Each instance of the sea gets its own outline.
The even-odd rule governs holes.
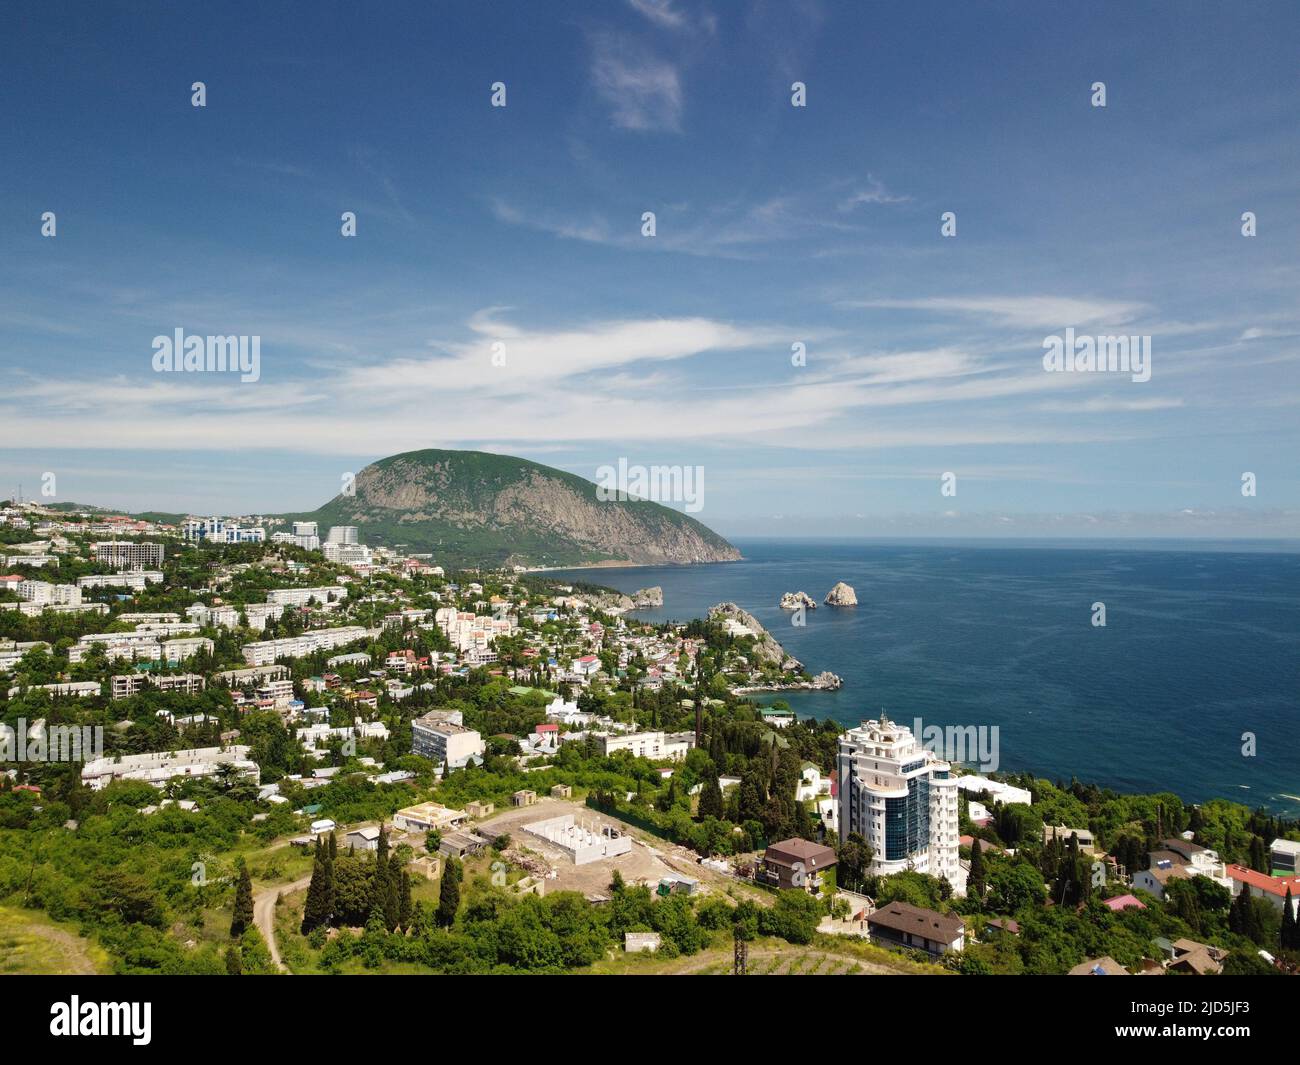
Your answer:
[[[882,712],[901,724],[983,729],[986,768],[1087,782],[1125,792],[1173,792],[1188,802],[1225,798],[1290,818],[1300,817],[1300,543],[1293,541],[1011,541],[737,540],[744,561],[713,564],[569,570],[550,575],[600,583],[626,592],[661,585],[665,606],[629,615],[654,622],[702,617],[718,602],[735,602],[762,623],[810,672],[831,671],[844,679],[840,690],[766,693],[752,697],[764,704],[783,700],[799,715],[851,726]],[[820,604],[799,625],[778,604],[782,593],[805,591]],[[859,606],[835,609],[822,601],[839,580],[855,588]]]

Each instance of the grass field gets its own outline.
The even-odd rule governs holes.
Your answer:
[[[0,905],[0,975],[54,975],[65,974],[88,975],[106,973],[110,968],[108,954],[96,944],[79,936],[75,928],[52,921],[41,912]]]

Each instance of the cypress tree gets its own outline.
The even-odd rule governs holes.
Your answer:
[[[984,898],[986,886],[986,876],[980,839],[975,838],[972,845],[969,875],[969,882],[979,900]]]
[[[704,786],[701,792],[698,808],[698,813],[701,818],[710,817],[721,818],[723,814],[723,796],[718,779],[716,777],[709,780]]]
[[[389,932],[395,930],[401,922],[401,884],[402,868],[396,852],[390,856],[386,880],[387,894],[385,902],[385,916]]]
[[[301,932],[305,935],[323,923],[322,913],[323,909],[322,899],[323,883],[323,863],[318,842],[317,851],[314,862],[312,875],[304,905]]]
[[[233,943],[227,946],[225,953],[225,967],[228,975],[242,975],[242,965],[240,955]]]
[[[1291,890],[1288,885],[1285,897],[1280,932],[1280,946],[1283,951],[1297,950],[1297,925],[1294,913]]]
[[[459,877],[459,864],[453,857],[448,856],[445,864],[440,886],[440,894],[436,920],[441,927],[448,928],[453,924],[460,902]]]
[[[230,931],[231,938],[239,938],[252,923],[254,918],[253,892],[251,878],[246,864],[241,859],[240,866],[240,878],[236,891],[234,909]]]
[[[399,924],[404,929],[411,929],[413,908],[411,893],[411,880],[408,872],[404,869],[401,874],[400,891],[400,901]]]
[[[334,875],[335,864],[332,858],[327,857],[322,863],[321,879],[322,883],[319,895],[319,923],[328,925],[332,923],[337,910],[337,892]]]
[[[1249,891],[1244,886],[1242,891],[1234,898],[1230,906],[1228,916],[1228,927],[1233,934],[1245,935],[1244,905]]]

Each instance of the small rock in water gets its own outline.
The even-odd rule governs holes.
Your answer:
[[[854,589],[846,583],[842,581],[836,584],[827,595],[825,601],[827,605],[844,607],[859,605]]]

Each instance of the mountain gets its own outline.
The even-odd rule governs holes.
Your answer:
[[[373,463],[357,473],[354,496],[339,495],[313,513],[293,516],[320,523],[322,538],[330,525],[356,525],[362,541],[373,547],[403,545],[409,552],[431,552],[439,564],[463,567],[481,565],[572,566],[601,563],[638,565],[730,561],[742,557],[734,546],[690,516],[648,500],[600,501],[594,482],[526,459],[474,451],[424,450],[395,455]]]

